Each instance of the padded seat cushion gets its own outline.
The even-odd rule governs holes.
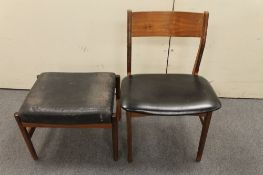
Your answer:
[[[41,73],[26,98],[19,111],[19,114],[23,122],[36,123],[59,124],[78,124],[101,123],[109,123],[111,120],[113,109],[115,86],[115,73]]]
[[[137,74],[130,77],[125,77],[122,82],[121,89],[121,98],[122,108],[128,111],[133,112],[141,112],[150,114],[163,115],[182,115],[195,114],[205,112],[213,111],[218,109],[222,106],[217,96],[207,80],[200,76],[195,76],[187,74]]]

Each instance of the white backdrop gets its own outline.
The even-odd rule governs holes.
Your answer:
[[[0,0],[0,88],[30,88],[35,80],[37,74],[46,71],[88,72],[95,71],[109,71],[119,73],[123,78],[126,74],[126,10],[130,9],[134,11],[151,10],[172,10],[172,0],[53,0]],[[206,10],[210,12],[207,43],[201,66],[200,73],[211,82],[220,97],[248,97],[263,98],[263,92],[263,4],[262,0],[187,0],[175,0],[175,10],[202,12]],[[164,72],[168,45],[168,38],[141,39],[134,40],[133,63],[133,72]],[[173,38],[169,69],[169,73],[184,72],[191,72],[192,67],[196,52],[198,43],[195,39],[178,39]]]

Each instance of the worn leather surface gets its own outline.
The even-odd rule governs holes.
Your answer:
[[[115,86],[115,73],[41,73],[29,93],[19,111],[19,115],[21,116],[23,122],[56,124],[77,124],[100,123],[106,123],[111,122],[111,118],[113,111],[113,106]]]
[[[207,80],[200,76],[196,76],[185,74],[137,74],[130,77],[125,77],[122,82],[121,87],[121,100],[122,108],[128,111],[133,112],[142,112],[150,114],[167,115],[181,115],[194,114],[216,110],[220,108],[221,104],[218,98],[213,89]]]

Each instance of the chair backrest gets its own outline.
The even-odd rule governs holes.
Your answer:
[[[133,12],[128,9],[127,16],[127,71],[128,75],[131,75],[131,66],[132,44],[132,37],[145,37],[164,36],[168,37],[172,36],[177,37],[199,37],[200,39],[199,47],[194,66],[192,73],[193,75],[197,75],[198,73],[204,48],[205,46],[208,22],[209,13],[207,12],[202,13],[182,12],[164,12],[166,11],[158,12]]]

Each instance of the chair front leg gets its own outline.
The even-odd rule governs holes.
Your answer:
[[[23,126],[20,118],[18,114],[16,113],[15,112],[14,116],[17,123],[24,139],[33,159],[36,160],[38,160],[38,157],[35,150],[31,140],[31,135],[32,137],[33,131],[35,129],[31,130],[30,135],[28,132],[26,128],[26,127]]]
[[[132,162],[132,158],[133,160],[132,155],[132,124],[131,120],[132,114],[130,112],[126,112],[127,128],[127,137],[128,153],[128,162]]]
[[[206,140],[209,127],[212,115],[212,112],[208,112],[206,116],[204,116],[203,124],[202,129],[201,135],[199,143],[198,151],[197,154],[196,161],[200,162],[202,157],[203,152],[205,145]]]

